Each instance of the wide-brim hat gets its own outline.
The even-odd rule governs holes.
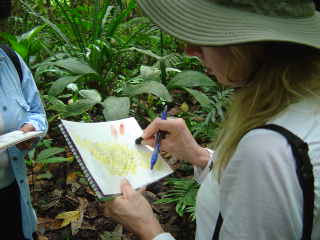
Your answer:
[[[193,44],[205,46],[215,46],[232,45],[242,43],[268,41],[289,42],[302,44],[320,49],[320,13],[316,10],[312,0],[264,0],[266,1],[248,0],[137,0],[144,13],[164,31],[177,38]]]

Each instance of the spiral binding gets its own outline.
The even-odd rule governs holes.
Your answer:
[[[89,184],[96,194],[99,199],[101,199],[106,197],[108,196],[104,195],[96,182],[85,165],[82,159],[80,154],[76,148],[71,138],[67,132],[67,131],[63,125],[64,124],[59,124],[58,126],[64,137],[65,138],[68,145],[68,146],[75,157],[80,167],[88,181]]]

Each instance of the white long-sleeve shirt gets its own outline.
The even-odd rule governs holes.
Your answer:
[[[220,240],[283,240],[300,240],[302,233],[302,221],[303,197],[296,173],[296,165],[289,145],[284,137],[276,132],[263,129],[257,129],[249,132],[243,137],[223,174],[220,185],[212,174],[208,172],[208,167],[203,170],[195,168],[195,176],[201,183],[197,198],[196,213],[196,222],[197,226],[196,235],[196,240],[211,240],[216,222],[220,211],[224,220],[220,233]],[[283,126],[303,139],[309,146],[309,155],[314,168],[315,186],[315,198],[314,221],[312,240],[320,240],[320,105],[318,99],[309,99],[292,105],[285,111],[274,118],[271,122]],[[157,236],[154,240],[169,240],[174,239],[169,233]]]

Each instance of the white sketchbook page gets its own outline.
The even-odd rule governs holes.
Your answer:
[[[20,130],[16,130],[2,135],[0,135],[0,150],[4,150],[5,149],[12,146],[24,141],[28,140],[35,137],[42,136],[44,133],[41,131],[32,131],[24,133],[24,132]]]
[[[172,173],[171,169],[165,161],[159,156],[158,160],[153,170],[150,170],[150,161],[152,149],[142,145],[135,145],[135,139],[141,136],[143,132],[134,117],[121,120],[97,123],[81,123],[62,120],[64,126],[76,147],[82,158],[84,163],[104,195],[120,194],[120,183],[123,178],[127,178],[134,188],[139,188],[154,182]]]

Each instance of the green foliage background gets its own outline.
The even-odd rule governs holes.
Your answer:
[[[54,163],[70,162],[61,143],[55,142],[54,136],[60,135],[57,128],[60,118],[87,122],[111,120],[132,116],[137,118],[143,128],[158,115],[164,104],[169,104],[172,116],[184,118],[199,143],[207,146],[215,135],[232,90],[224,88],[202,73],[203,69],[197,58],[186,56],[183,51],[183,43],[163,33],[141,13],[134,0],[31,0],[21,1],[15,0],[13,14],[0,36],[2,41],[7,43],[21,55],[32,70],[45,105],[50,125],[49,138],[44,141],[33,151],[29,155],[28,164],[39,162],[47,164]],[[195,197],[198,187],[195,181],[189,178],[171,178],[166,181],[170,189],[160,202],[165,203],[172,202],[176,204],[177,213],[182,216],[190,213],[194,218]],[[184,176],[192,176],[192,167],[180,167],[177,172]]]

